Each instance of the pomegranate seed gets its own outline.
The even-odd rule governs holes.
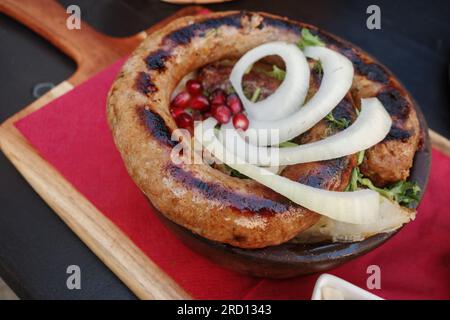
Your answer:
[[[185,112],[184,109],[185,108],[176,107],[172,107],[170,110],[171,114],[173,118],[176,118],[180,115]]]
[[[184,108],[188,107],[191,97],[189,93],[185,91],[182,91],[176,95],[172,102],[172,105],[175,107]]]
[[[228,123],[230,121],[231,117],[231,110],[225,105],[218,105],[212,110],[212,114],[213,116],[219,123],[224,124]]]
[[[209,106],[209,101],[206,96],[202,95],[198,95],[193,97],[190,102],[190,106],[192,109],[199,110],[204,110],[208,108]]]
[[[249,125],[249,121],[247,117],[244,114],[240,113],[239,114],[235,114],[233,118],[233,124],[236,129],[240,129],[244,130],[244,131],[248,129]]]
[[[230,94],[227,99],[227,104],[229,108],[230,108],[233,114],[237,114],[241,112],[242,110],[242,104],[239,98],[236,94]]]
[[[226,94],[224,90],[220,89],[215,89],[210,98],[211,104],[225,104],[226,102]]]
[[[193,120],[192,116],[187,113],[182,113],[176,118],[175,119],[176,123],[180,129],[181,128],[191,130],[193,129]]]
[[[190,94],[194,96],[202,94],[203,90],[203,86],[202,85],[198,80],[191,79],[186,82],[186,89]]]

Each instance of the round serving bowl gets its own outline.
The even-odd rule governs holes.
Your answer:
[[[287,278],[310,273],[321,272],[334,268],[348,261],[364,254],[376,248],[396,234],[399,230],[392,232],[378,234],[359,242],[343,243],[324,242],[309,244],[301,244],[290,242],[260,249],[243,249],[206,239],[171,221],[155,209],[154,211],[160,219],[183,243],[195,251],[225,268],[253,276],[272,278]],[[424,141],[421,149],[416,152],[413,166],[411,170],[410,180],[418,183],[424,192],[428,179],[431,159],[431,146],[428,134],[428,128],[423,114],[418,106],[414,103],[422,131]]]
[[[401,228],[393,232],[378,234],[359,242],[343,243],[324,242],[309,244],[301,244],[290,242],[260,249],[243,249],[206,239],[171,221],[162,214],[153,208],[160,220],[188,247],[225,268],[252,276],[272,278],[286,278],[318,272],[322,272],[336,267],[346,262],[362,255],[376,248],[395,235]],[[423,138],[422,148],[416,152],[409,180],[419,183],[423,194],[428,180],[431,160],[431,145],[428,133],[428,127],[420,107],[414,102],[415,107],[419,120]]]
[[[325,242],[309,244],[301,244],[290,242],[260,249],[244,249],[206,239],[173,222],[160,213],[154,207],[154,211],[164,224],[186,245],[195,251],[225,268],[253,276],[272,278],[285,278],[329,270],[366,253],[376,248],[395,235],[401,228],[393,232],[378,234],[359,242],[345,243],[339,243]],[[421,188],[423,195],[428,179],[431,160],[431,146],[428,131],[428,127],[422,112],[417,104],[412,98],[410,94],[408,94],[412,101],[419,120],[422,137],[422,144],[420,149],[416,152],[413,165],[410,172],[409,180],[416,182]],[[368,56],[370,56],[355,45],[334,36],[339,41],[354,48]],[[383,66],[391,76],[389,69]],[[382,66],[379,62],[372,58],[377,63]]]

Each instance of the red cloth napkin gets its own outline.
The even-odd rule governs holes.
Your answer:
[[[188,249],[166,229],[151,211],[144,197],[128,175],[113,142],[105,117],[106,95],[123,61],[121,60],[63,96],[16,123],[18,129],[40,153],[51,164],[106,216],[114,223],[148,256],[195,298],[212,299],[310,299],[314,283],[318,275],[305,276],[287,280],[263,280],[241,275],[223,269]],[[417,218],[383,246],[330,272],[364,288],[368,275],[366,271],[369,265],[378,265],[381,269],[381,289],[371,292],[387,299],[411,299],[450,298],[450,196],[447,179],[450,175],[450,158],[435,150],[433,154],[432,172],[426,194],[421,204]]]

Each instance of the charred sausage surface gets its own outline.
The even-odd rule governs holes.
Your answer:
[[[254,181],[232,177],[205,164],[174,164],[170,158],[170,152],[176,143],[170,139],[176,125],[169,112],[170,94],[184,75],[203,66],[221,60],[238,58],[248,50],[265,42],[276,41],[298,42],[301,27],[306,27],[321,37],[328,45],[351,57],[358,74],[352,91],[355,101],[366,93],[359,85],[364,80],[382,90],[397,89],[401,97],[410,103],[409,97],[404,90],[386,70],[364,53],[351,47],[335,37],[312,26],[291,21],[280,17],[262,13],[240,12],[218,12],[199,17],[187,17],[178,19],[145,39],[124,65],[109,93],[107,105],[108,119],[116,145],[122,156],[129,174],[143,192],[166,217],[206,238],[244,248],[259,248],[285,242],[317,222],[319,215],[295,204]],[[311,184],[316,182],[301,180],[316,175],[325,179],[319,187],[340,190],[348,183],[348,175],[355,161],[349,156],[326,163],[304,165],[282,173],[290,178]],[[407,171],[417,146],[418,129],[414,126],[417,121],[414,110],[409,103],[407,117],[399,119],[400,129],[410,120],[410,137],[403,138],[402,143],[414,145],[406,154],[407,159],[402,162]],[[365,160],[368,167],[378,172],[373,160],[380,156],[378,149],[372,149]],[[399,141],[391,138],[381,143],[392,149],[392,141]],[[388,178],[380,171],[380,181],[385,182]],[[395,161],[397,155],[390,153],[386,155]]]

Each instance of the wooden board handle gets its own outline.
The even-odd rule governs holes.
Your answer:
[[[6,14],[19,21],[46,39],[73,59],[79,64],[83,62],[83,58],[82,54],[85,50],[96,51],[91,49],[101,46],[108,40],[106,36],[96,31],[85,23],[81,22],[81,30],[75,29],[69,30],[66,25],[66,19],[69,16],[61,5],[55,1],[51,0],[23,0],[19,1],[15,0],[2,0],[0,3],[0,10]]]
[[[78,67],[76,72],[68,81],[73,85],[77,85],[82,81],[88,78],[103,68],[109,65],[118,59],[130,53],[145,37],[147,33],[163,26],[175,18],[178,17],[195,14],[205,9],[199,6],[195,6],[187,7],[179,11],[174,15],[149,28],[146,32],[142,32],[134,36],[123,38],[116,38],[108,36],[98,32],[86,23],[81,21],[81,29],[77,29],[69,30],[66,25],[66,21],[69,16],[64,8],[60,4],[53,0],[0,0],[0,11],[8,15],[22,23],[46,39],[70,57],[76,62]]]

